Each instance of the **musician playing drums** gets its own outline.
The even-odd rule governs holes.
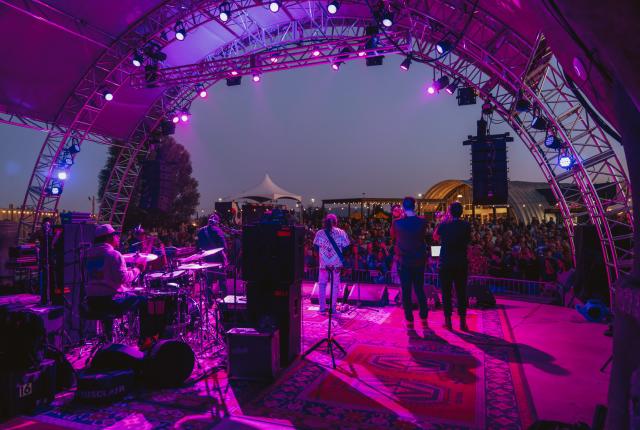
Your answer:
[[[208,219],[208,225],[199,229],[197,233],[197,246],[199,250],[208,250],[216,248],[223,248],[222,251],[206,257],[204,259],[205,262],[221,263],[222,267],[218,269],[208,269],[206,273],[207,285],[207,301],[210,307],[213,302],[214,296],[212,288],[213,283],[218,282],[219,286],[219,290],[222,296],[226,296],[226,277],[225,270],[227,263],[225,253],[227,249],[224,233],[219,226],[220,222],[219,216],[214,212]]]
[[[151,236],[147,234],[140,224],[132,230],[132,239],[127,252],[130,253],[156,254],[160,257],[158,261],[152,262],[152,267],[148,268],[151,270],[162,270],[168,266],[167,258],[164,245],[157,236]]]
[[[97,226],[93,246],[88,250],[86,260],[87,278],[86,291],[88,308],[92,312],[110,315],[123,315],[132,310],[140,310],[140,338],[139,342],[141,349],[150,348],[154,336],[153,326],[146,316],[146,298],[129,293],[128,285],[144,270],[145,262],[139,262],[135,268],[128,269],[122,254],[116,249],[120,246],[119,234],[109,223]],[[111,335],[113,320],[103,320],[107,336]]]

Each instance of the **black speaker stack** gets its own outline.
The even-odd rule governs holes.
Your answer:
[[[261,332],[273,332],[279,329],[280,349],[280,362],[283,367],[289,365],[301,352],[301,288],[303,269],[304,227],[267,222],[244,226],[242,239],[243,251],[243,262],[242,267],[247,293],[247,309],[250,320],[256,329]]]
[[[177,183],[177,176],[174,165],[164,160],[158,160],[149,160],[144,162],[141,175],[141,187],[140,208],[148,210],[157,210],[162,212],[166,212],[170,210],[171,204],[177,193],[176,185]]]
[[[576,269],[574,281],[574,294],[583,301],[590,299],[598,299],[609,305],[609,290],[607,274],[600,240],[595,225],[591,224],[583,224],[581,225],[576,225],[574,231],[574,241],[576,261]]]
[[[477,136],[469,136],[463,145],[471,145],[473,201],[473,205],[506,205],[508,201],[508,175],[506,143],[514,140],[508,133],[496,135],[487,134],[487,122],[482,119],[477,122]]]

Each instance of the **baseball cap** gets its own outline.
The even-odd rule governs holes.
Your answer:
[[[95,235],[96,238],[110,235],[119,234],[119,232],[114,229],[110,224],[101,224],[96,228]]]

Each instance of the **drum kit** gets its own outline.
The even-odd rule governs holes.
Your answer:
[[[170,259],[167,270],[150,271],[140,275],[131,285],[131,291],[146,297],[148,305],[148,315],[154,321],[161,337],[180,337],[184,340],[191,335],[195,335],[202,350],[208,340],[217,340],[217,323],[215,329],[209,318],[207,291],[207,281],[206,272],[218,269],[222,274],[225,269],[222,263],[202,261],[205,259],[223,251],[223,247],[209,250],[205,250],[183,258]],[[158,259],[158,255],[147,253],[122,254],[127,265],[146,265]]]

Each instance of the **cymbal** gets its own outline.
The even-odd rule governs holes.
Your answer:
[[[222,263],[199,263],[197,264],[185,264],[178,266],[179,271],[180,270],[196,270],[214,268],[218,268],[222,267]]]
[[[155,254],[139,253],[128,253],[122,255],[126,263],[135,264],[143,263],[147,263],[155,260],[159,257]]]
[[[223,250],[225,248],[213,248],[215,249],[205,250],[187,257],[180,260],[183,263],[189,263],[200,260],[204,258],[215,254]]]

